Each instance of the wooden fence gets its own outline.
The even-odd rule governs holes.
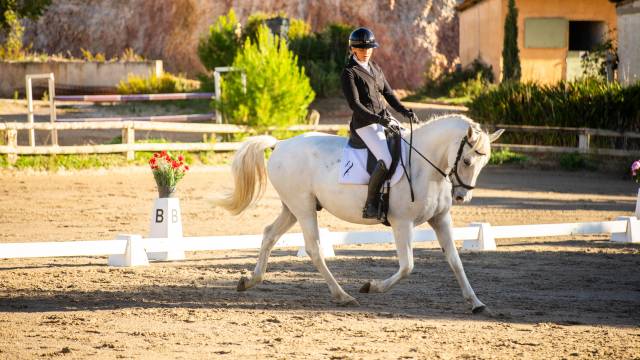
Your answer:
[[[36,123],[22,123],[18,122],[6,123],[0,123],[0,133],[4,132],[5,145],[0,145],[0,154],[7,154],[10,163],[15,163],[19,155],[84,154],[107,153],[126,153],[127,160],[133,160],[136,151],[233,151],[238,149],[241,143],[237,142],[207,142],[185,143],[135,143],[135,130],[212,134],[213,140],[217,134],[251,133],[251,127],[225,124],[187,123],[153,122],[145,121],[94,121],[92,122]],[[84,145],[64,146],[54,145],[24,146],[18,145],[18,130],[24,130],[28,131],[39,130],[57,131],[64,130],[113,130],[119,128],[122,132],[122,144],[114,144]],[[349,128],[342,125],[299,125],[290,127],[286,130],[295,131],[317,131],[334,133]]]
[[[226,124],[179,123],[148,121],[84,121],[82,122],[32,123],[0,123],[0,133],[4,132],[5,145],[0,146],[0,154],[7,154],[11,163],[15,162],[18,155],[53,154],[126,153],[128,159],[133,159],[135,151],[235,151],[241,143],[232,142],[162,143],[135,143],[135,130],[213,134],[212,139],[217,134],[234,134],[252,132],[249,127]],[[536,133],[560,132],[578,135],[578,147],[569,147],[511,144],[493,144],[497,148],[508,148],[516,152],[535,153],[577,153],[613,156],[628,156],[637,155],[639,151],[633,151],[616,149],[594,148],[590,146],[591,136],[620,137],[631,139],[640,139],[640,134],[627,132],[623,133],[608,130],[581,128],[567,128],[509,125],[497,125],[491,127],[507,129],[506,131]],[[51,131],[70,130],[107,130],[120,129],[122,133],[122,144],[60,146],[56,145],[26,146],[18,145],[18,130],[47,130]],[[286,129],[292,131],[316,131],[334,133],[348,130],[348,125],[298,125]]]

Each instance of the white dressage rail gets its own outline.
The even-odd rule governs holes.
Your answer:
[[[246,249],[260,249],[263,235],[184,237],[180,240],[163,238],[142,238],[138,235],[123,235],[116,240],[14,243],[0,243],[0,258],[25,258],[79,256],[99,256],[124,254],[128,244],[130,249],[132,239],[136,239],[137,245],[147,252],[167,251],[171,244],[178,244],[183,251],[235,250]],[[464,240],[463,249],[474,250],[495,250],[495,238],[515,238],[599,234],[611,234],[612,241],[629,242],[640,242],[640,224],[636,217],[622,217],[614,221],[573,223],[501,226],[492,226],[487,223],[475,223],[468,227],[454,228],[454,240]],[[393,239],[391,232],[370,231],[346,232],[331,232],[321,229],[321,241],[329,246],[338,245],[392,243]],[[275,246],[279,247],[304,247],[304,241],[300,233],[290,233],[282,236]],[[436,236],[432,229],[415,231],[414,242],[436,241]]]

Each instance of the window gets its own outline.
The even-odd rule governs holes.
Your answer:
[[[525,18],[525,24],[524,35],[526,48],[566,48],[568,23],[567,19],[561,18]]]

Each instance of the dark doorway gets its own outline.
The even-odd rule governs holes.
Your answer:
[[[601,21],[569,21],[569,51],[592,51],[597,46],[604,42],[607,28],[605,22]]]

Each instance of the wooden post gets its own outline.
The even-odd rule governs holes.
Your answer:
[[[590,142],[590,134],[586,132],[584,132],[579,134],[578,152],[583,153],[587,153],[589,152]]]
[[[11,152],[7,154],[7,158],[8,162],[12,165],[16,163],[18,158],[17,151],[18,142],[18,138],[17,136],[18,134],[16,129],[7,129],[6,132],[6,140],[7,146],[13,149],[13,152]]]
[[[215,99],[220,102],[221,96],[221,87],[220,83],[221,79],[220,72],[216,71],[214,71],[214,81]],[[220,111],[216,107],[215,118],[215,122],[221,125],[222,121],[222,120]]]
[[[27,110],[28,123],[33,125],[34,121],[33,101],[32,96],[32,80],[28,74],[26,77],[26,93],[28,109]],[[32,127],[29,131],[29,146],[34,147],[35,145],[35,131]]]
[[[126,152],[126,156],[127,160],[134,160],[135,158],[135,153],[133,149],[132,151],[132,147],[135,143],[135,131],[132,125],[130,124],[128,125],[122,129],[122,143],[125,144],[129,145],[129,146]]]
[[[49,97],[50,117],[50,121],[52,125],[56,122],[56,118],[55,95],[55,80],[54,75],[52,72],[48,80]],[[57,129],[53,128],[51,132],[52,145],[57,146],[58,144],[58,138]]]

